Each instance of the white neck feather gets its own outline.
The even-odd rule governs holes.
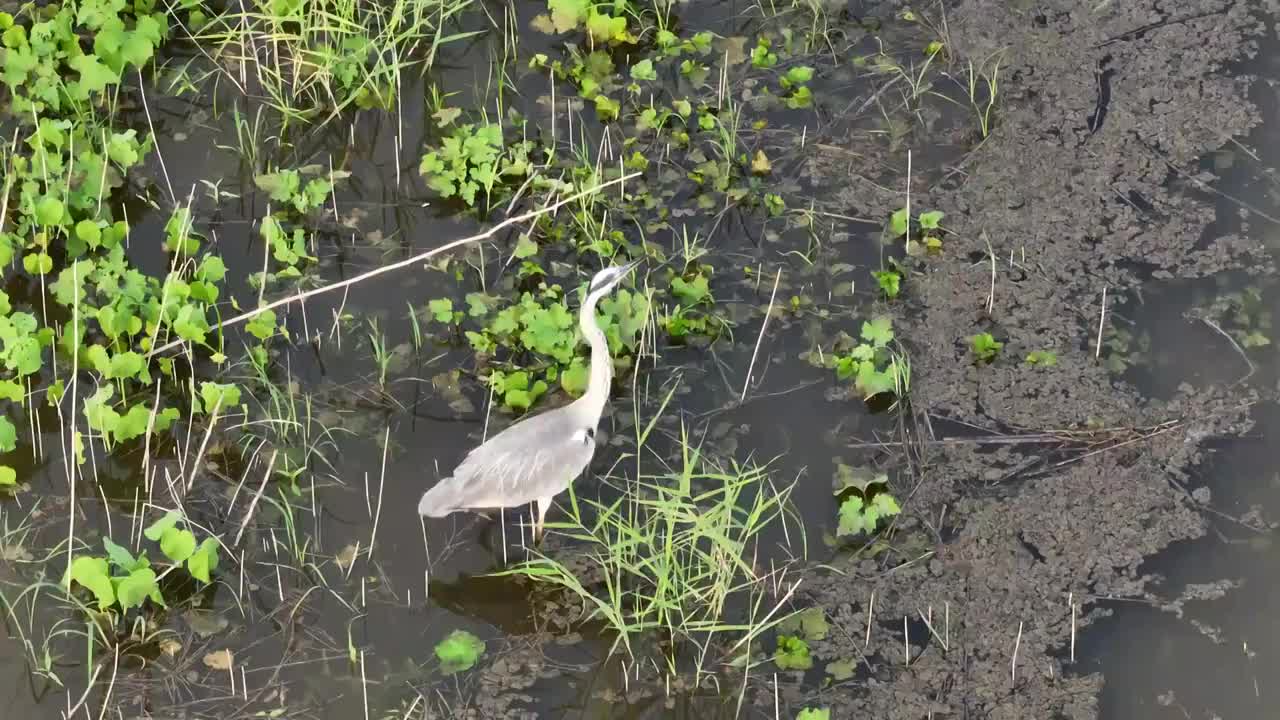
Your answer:
[[[579,323],[581,331],[590,345],[591,355],[588,387],[584,395],[573,403],[581,409],[583,418],[594,428],[608,400],[612,378],[612,364],[606,338],[597,323],[595,310],[599,300],[608,290],[587,295],[580,312]]]

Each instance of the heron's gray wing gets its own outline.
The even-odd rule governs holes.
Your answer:
[[[577,421],[574,414],[567,407],[547,412],[513,425],[470,452],[450,477],[428,492],[419,508],[429,505],[438,511],[508,507],[526,504],[540,498],[551,497],[564,490],[588,465],[595,450],[594,427]]]

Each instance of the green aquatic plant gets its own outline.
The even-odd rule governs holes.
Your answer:
[[[780,670],[807,670],[812,667],[813,663],[808,642],[801,638],[793,636],[780,634],[777,638],[777,647],[773,656],[774,662]]]
[[[459,331],[473,351],[489,365],[489,371],[485,379],[504,406],[512,410],[523,411],[533,406],[541,396],[557,384],[568,394],[576,397],[585,391],[589,366],[579,340],[577,322],[560,285],[540,283],[537,290],[523,292],[513,303],[481,292],[466,295],[467,311],[455,310],[452,299],[441,298],[429,301],[428,310],[433,320]],[[640,336],[648,316],[649,300],[644,293],[623,288],[599,302],[597,320],[607,339],[617,372],[625,371],[638,351]]]
[[[771,68],[777,64],[779,59],[777,54],[771,51],[772,42],[770,38],[764,36],[760,36],[751,52],[751,62],[752,66],[758,69],[766,69]]]
[[[1000,86],[999,82],[1003,61],[1003,51],[996,51],[976,64],[971,59],[967,64],[964,86],[969,104],[977,119],[981,136],[985,140],[991,132],[993,123],[993,114],[999,95]]]
[[[900,508],[895,498],[888,491],[888,477],[886,473],[848,466],[837,462],[837,472],[833,482],[833,493],[839,501],[837,535],[868,535],[873,534],[881,521],[899,514]]]
[[[885,298],[891,300],[897,298],[901,290],[901,282],[903,275],[896,262],[892,262],[889,269],[872,272],[873,277],[876,281],[878,287]]]
[[[493,201],[495,187],[514,178],[522,178],[528,174],[528,143],[504,144],[502,127],[498,124],[488,123],[483,125],[465,124],[455,127],[439,147],[423,154],[418,170],[427,180],[429,186],[444,198],[459,197],[468,207],[475,207],[478,202],[477,196],[482,190],[487,204]]]
[[[294,169],[287,169],[255,176],[254,183],[261,190],[267,193],[270,199],[304,216],[313,210],[322,207],[334,192],[335,181],[348,177],[349,173],[341,171],[327,172],[321,166],[312,165]],[[308,178],[304,185],[303,178]]]
[[[860,336],[862,342],[856,342],[843,333],[838,339],[830,360],[839,380],[853,379],[858,390],[868,399],[878,394],[890,392],[901,398],[905,396],[909,388],[910,366],[906,356],[892,345],[895,338],[890,318],[881,316],[863,323]]]
[[[659,321],[671,339],[683,343],[693,336],[714,336],[720,331],[722,322],[712,311],[715,301],[710,289],[710,280],[715,268],[705,263],[691,262],[686,265],[685,273],[672,273],[669,282],[669,293],[674,302],[673,306],[664,311]]]
[[[749,562],[765,531],[797,519],[790,504],[791,486],[778,487],[759,465],[716,461],[682,435],[679,456],[669,471],[656,475],[644,473],[633,479],[606,477],[605,482],[625,490],[607,500],[577,496],[571,485],[566,521],[547,523],[547,528],[573,538],[578,546],[572,563],[535,551],[535,557],[499,574],[524,576],[562,589],[590,608],[587,618],[602,621],[615,635],[614,648],[624,648],[632,656],[643,647],[661,648],[666,666],[673,669],[682,650],[693,649],[700,667],[713,651],[729,655],[782,621],[765,576]],[[656,417],[636,433],[641,447],[656,425]],[[646,636],[661,642],[638,642]]]
[[[248,95],[262,96],[287,123],[325,122],[350,109],[391,109],[400,96],[402,80],[431,67],[441,47],[475,36],[479,31],[448,32],[448,28],[472,6],[472,0],[393,0],[375,3],[346,2],[339,0],[263,0],[259,3],[214,6],[194,0],[181,0],[175,4],[186,16],[181,29],[211,57],[222,82]],[[248,64],[253,70],[244,78],[234,68]]]
[[[1039,350],[1030,352],[1026,357],[1025,360],[1028,365],[1039,367],[1049,367],[1056,366],[1058,362],[1057,354],[1052,351]]]
[[[85,0],[77,4],[65,3],[40,11],[30,4],[28,18],[0,11],[0,42],[3,46],[0,79],[9,90],[9,112],[20,117],[59,115],[87,116],[91,108],[103,102],[128,69],[142,69],[149,63],[169,32],[168,16],[152,2],[126,3],[121,0]]]
[[[99,610],[122,613],[141,608],[148,599],[160,606],[166,606],[156,573],[144,550],[136,556],[104,536],[103,541],[106,556],[78,555],[74,557],[63,580],[63,586],[70,590],[74,585],[83,588],[91,594]],[[185,567],[190,576],[206,584],[212,582],[212,572],[217,568],[219,541],[209,536],[199,543],[179,512],[170,512],[144,530],[144,536],[155,543],[173,568]]]
[[[994,361],[1004,347],[1004,343],[996,340],[990,333],[985,332],[970,336],[969,343],[975,362],[983,364],[988,364]]]
[[[814,68],[807,66],[791,66],[779,81],[782,88],[787,94],[783,98],[785,106],[791,109],[809,108],[812,104],[812,94],[808,84],[814,76]]]
[[[485,643],[473,634],[464,630],[454,630],[434,647],[434,652],[440,664],[441,671],[447,675],[454,674],[468,670],[475,666],[485,651]]]
[[[939,252],[942,247],[941,234],[943,230],[940,223],[945,214],[939,210],[920,212],[913,220],[909,217],[908,210],[904,207],[893,212],[890,218],[889,229],[893,237],[902,237],[906,239],[908,253],[914,255],[922,252]]]

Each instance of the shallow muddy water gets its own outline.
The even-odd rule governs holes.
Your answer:
[[[423,522],[411,508],[468,450],[515,419],[478,379],[483,366],[459,334],[429,322],[428,300],[480,292],[513,297],[530,286],[513,254],[521,231],[503,232],[446,268],[431,261],[281,311],[292,339],[273,358],[271,380],[293,399],[311,451],[296,495],[267,469],[270,448],[232,437],[213,439],[186,512],[229,542],[245,533],[212,587],[174,589],[192,602],[165,615],[160,635],[92,675],[82,637],[56,635],[84,618],[20,604],[0,645],[1,706],[13,717],[58,718],[73,706],[90,717],[162,717],[793,718],[804,708],[829,708],[831,718],[1268,717],[1270,679],[1280,653],[1270,617],[1280,597],[1272,526],[1280,496],[1271,440],[1280,424],[1273,396],[1280,372],[1270,317],[1280,300],[1271,265],[1280,234],[1280,153],[1268,140],[1277,120],[1280,47],[1265,8],[1195,2],[1174,12],[1157,4],[973,2],[917,8],[928,24],[894,3],[821,3],[825,41],[782,62],[815,66],[812,108],[754,104],[768,84],[740,55],[774,25],[802,29],[797,8],[763,20],[761,4],[680,4],[675,34],[716,33],[705,79],[669,67],[652,92],[718,98],[742,112],[740,146],[772,162],[754,181],[785,199],[789,213],[773,218],[759,205],[691,183],[713,146],[638,145],[653,164],[633,191],[655,200],[645,210],[622,209],[617,246],[685,258],[690,237],[709,266],[718,336],[660,337],[616,385],[593,466],[574,486],[576,497],[612,501],[620,490],[602,477],[659,471],[691,437],[721,458],[765,464],[774,483],[794,485],[795,524],[767,529],[753,564],[790,567],[785,612],[819,606],[831,628],[809,642],[811,670],[776,668],[772,633],[746,676],[718,661],[715,676],[691,688],[687,677],[609,653],[615,639],[573,599],[515,578],[489,576],[529,556],[521,541],[522,507],[488,519],[465,513]],[[452,201],[438,199],[417,169],[423,150],[442,140],[429,106],[432,82],[451,108],[498,118],[558,150],[615,166],[632,154],[620,122],[602,125],[570,84],[528,67],[535,53],[568,58],[562,40],[533,29],[543,3],[477,6],[458,25],[483,34],[443,48],[427,80],[405,79],[395,111],[354,111],[283,143],[269,132],[241,149],[231,106],[253,123],[255,105],[227,84],[175,98],[148,84],[158,154],[147,165],[152,203],[130,199],[132,265],[162,275],[169,260],[158,248],[174,199],[189,197],[197,225],[229,267],[225,294],[250,307],[259,294],[247,279],[268,261],[258,229],[270,202],[253,180],[268,169],[316,165],[349,171],[309,229],[317,267],[301,287],[330,284],[489,227]],[[47,416],[37,462],[29,423],[12,463],[30,486],[7,503],[5,519],[30,518],[32,532],[1,546],[7,599],[42,576],[55,584],[64,566],[32,562],[67,537],[68,497],[55,415]],[[173,442],[93,452],[95,472],[76,485],[77,538],[132,537],[134,503],[147,494],[142,455],[175,469],[184,455]],[[889,316],[911,363],[909,403],[871,408],[821,358],[880,314]],[[838,538],[832,483],[845,463],[883,471],[904,512],[874,547]],[[913,259],[885,229],[908,187],[911,207],[945,211],[941,251]],[[964,95],[963,70],[999,52],[1003,65],[997,109],[985,141]],[[606,260],[546,241],[538,258],[551,278],[573,289]],[[477,667],[443,675],[433,651],[453,630],[469,630],[487,645]],[[42,677],[20,639],[52,636],[61,688]],[[885,301],[871,275],[893,258],[905,267],[900,299]],[[950,64],[931,75],[921,50],[944,28]],[[969,336],[986,332],[1005,344],[992,363],[975,362]],[[865,59],[882,51],[923,78],[871,72]],[[518,28],[515,59],[502,60],[508,45],[489,17]],[[570,558],[576,543],[554,533],[541,551]],[[637,462],[637,434],[671,394]],[[41,291],[20,277],[8,292],[34,305]],[[659,261],[635,283],[667,292]],[[175,65],[200,56],[188,42],[166,48]],[[490,80],[495,62],[510,79],[498,101]],[[1023,358],[1052,350],[1056,364],[1041,368]],[[553,390],[535,411],[566,399]],[[230,671],[212,654],[232,651]]]

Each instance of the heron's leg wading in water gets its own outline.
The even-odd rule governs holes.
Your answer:
[[[535,501],[537,508],[537,513],[533,531],[534,544],[537,544],[542,534],[546,514],[550,507],[553,499],[552,497],[543,497]]]

